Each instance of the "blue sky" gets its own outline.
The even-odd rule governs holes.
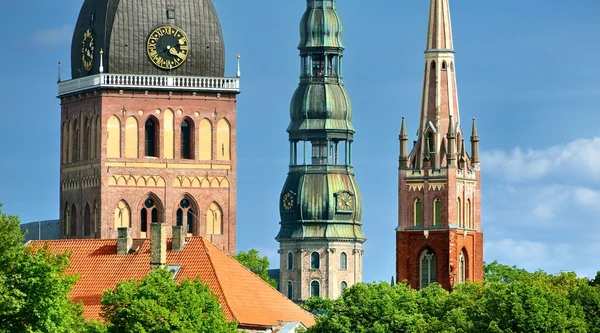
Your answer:
[[[477,117],[482,151],[483,203],[482,218],[485,235],[485,260],[554,272],[574,270],[582,275],[594,275],[600,268],[600,175],[600,132],[599,128],[600,68],[597,64],[600,3],[596,0],[561,1],[555,0],[507,0],[499,1],[451,1],[455,44],[460,107],[463,124]],[[428,7],[428,0],[399,1],[395,0],[363,1],[339,0],[337,6],[345,25],[345,84],[354,105],[354,124],[357,130],[354,153],[356,177],[364,199],[364,231],[368,238],[364,260],[364,281],[389,280],[395,271],[395,227],[397,223],[397,185],[398,135],[401,117],[406,116],[410,134],[416,132],[420,100]],[[277,265],[278,198],[287,173],[288,149],[286,130],[289,120],[289,103],[298,82],[298,25],[306,4],[304,0],[269,0],[249,1],[215,0],[227,47],[228,75],[235,75],[235,54],[242,54],[242,90],[238,105],[238,250],[257,248]],[[71,36],[82,0],[42,1],[21,0],[3,7],[6,30],[2,37],[0,97],[4,105],[0,125],[0,198],[5,212],[22,216],[23,222],[59,217],[59,140],[60,106],[56,96],[57,59],[63,60],[63,78],[70,77],[68,60]]]

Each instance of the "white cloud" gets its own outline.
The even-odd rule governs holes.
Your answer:
[[[540,179],[550,175],[560,175],[572,178],[590,178],[596,181],[600,181],[600,175],[597,171],[600,164],[600,137],[589,139],[579,139],[563,145],[558,145],[542,150],[524,149],[517,147],[509,151],[496,150],[482,153],[483,171],[503,177],[508,181],[514,182]]]
[[[514,265],[530,270],[542,269],[554,273],[562,271],[575,271],[582,276],[595,276],[595,272],[600,270],[600,257],[592,254],[600,252],[600,220],[598,216],[600,209],[600,173],[596,171],[600,165],[600,137],[589,139],[578,139],[568,143],[538,150],[518,148],[506,151],[498,150],[482,153],[482,160],[485,164],[482,172],[489,181],[483,188],[483,222],[486,233],[485,254],[486,262],[497,260],[505,264]]]
[[[69,25],[63,25],[62,27],[52,28],[43,29],[35,31],[31,36],[31,38],[36,44],[40,44],[46,46],[59,46],[66,45],[70,44],[72,36],[73,27]]]

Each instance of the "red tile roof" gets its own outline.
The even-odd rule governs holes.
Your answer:
[[[197,277],[209,286],[212,292],[217,295],[228,320],[238,322],[241,328],[246,326],[255,327],[279,326],[283,322],[300,322],[309,327],[315,324],[314,316],[299,307],[231,257],[200,236],[189,239],[183,250],[179,252],[170,252],[170,240],[168,246],[167,265],[181,266],[175,278],[176,282]],[[78,274],[80,278],[69,295],[73,301],[83,303],[85,317],[89,319],[100,319],[101,306],[100,302],[102,294],[106,289],[115,287],[118,282],[130,279],[140,279],[150,271],[150,240],[135,240],[132,249],[140,248],[131,254],[118,255],[116,249],[116,240],[72,239],[64,240],[48,241],[51,248],[60,253],[67,251],[71,252],[71,265],[67,272]],[[35,241],[27,244],[34,247],[42,246],[46,241]]]

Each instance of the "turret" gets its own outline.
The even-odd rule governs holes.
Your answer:
[[[479,167],[478,166],[480,162],[479,155],[479,137],[477,131],[475,118],[473,118],[472,127],[472,136],[470,137],[471,143],[471,158],[472,162],[475,167]]]
[[[402,117],[401,131],[399,137],[400,145],[400,149],[399,168],[402,169],[407,169],[408,167],[408,149],[407,145],[408,141],[408,136],[405,123],[405,119],[406,118]]]
[[[457,148],[456,140],[456,136],[454,128],[454,124],[452,115],[450,115],[448,128],[447,139],[448,145],[447,154],[448,168],[456,168],[457,164],[456,159],[457,161],[456,146]]]

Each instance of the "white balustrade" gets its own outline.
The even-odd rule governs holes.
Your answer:
[[[146,75],[112,74],[104,73],[82,78],[59,82],[59,96],[65,95],[87,90],[101,88],[157,89],[164,90],[210,91],[218,91],[239,93],[240,89],[240,78],[193,77],[189,76]]]

